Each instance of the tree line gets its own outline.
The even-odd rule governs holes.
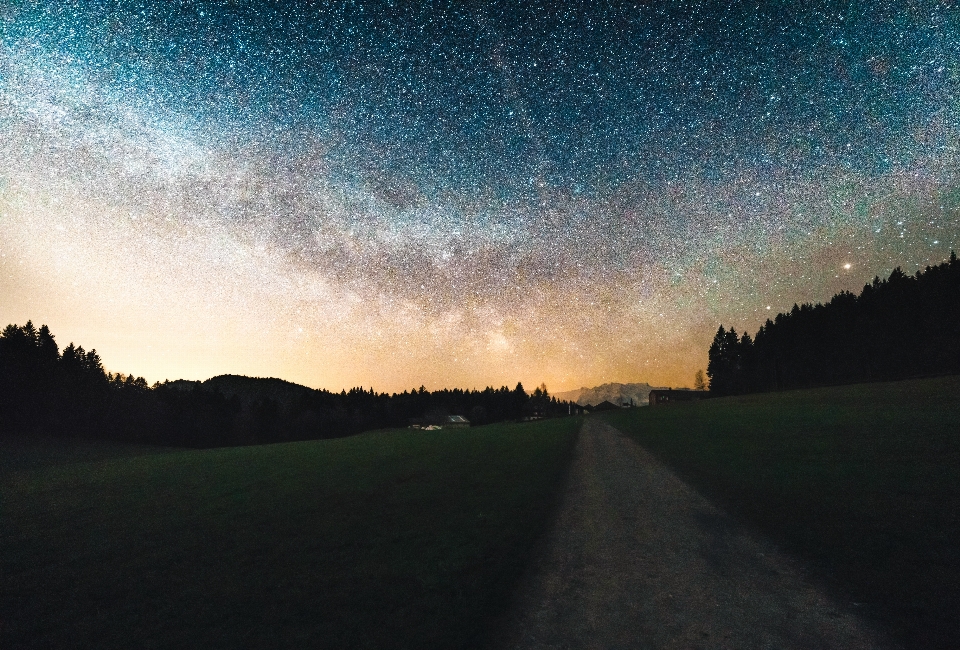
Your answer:
[[[789,313],[781,313],[761,326],[754,337],[720,326],[709,350],[708,374],[711,394],[720,396],[798,388],[893,379],[960,372],[960,265],[954,252],[948,261],[908,276],[898,266],[885,281],[877,277],[857,295],[846,291],[837,294],[826,304],[795,304]]]
[[[61,351],[47,325],[37,328],[29,321],[24,326],[8,325],[0,334],[0,432],[9,435],[45,435],[79,437],[189,447],[213,447],[341,437],[377,428],[406,426],[413,421],[426,425],[442,423],[449,414],[465,415],[474,425],[533,417],[550,417],[568,414],[568,403],[556,400],[542,385],[528,395],[522,385],[480,390],[445,389],[431,392],[421,388],[390,394],[362,388],[340,391],[316,390],[276,379],[222,376],[204,382],[170,381],[150,385],[141,377],[107,372],[97,352],[70,344]]]

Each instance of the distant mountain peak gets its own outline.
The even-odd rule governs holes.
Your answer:
[[[584,387],[577,389],[558,393],[554,395],[557,399],[576,402],[581,405],[595,405],[605,401],[620,405],[632,403],[636,406],[647,405],[649,392],[655,388],[647,383],[627,383],[609,382],[592,388]]]

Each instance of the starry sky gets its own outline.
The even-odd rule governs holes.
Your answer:
[[[159,380],[233,373],[276,377],[333,390],[360,385],[382,391],[545,383],[554,391],[615,381],[689,387],[719,324],[750,330],[796,302],[822,301],[902,266],[908,273],[946,258],[960,243],[960,10],[956,2],[666,2],[614,3],[186,1],[38,2],[0,2],[0,321],[48,323],[62,346],[71,341],[97,348],[108,369]]]

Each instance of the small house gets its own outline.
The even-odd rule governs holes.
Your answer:
[[[443,425],[443,428],[469,428],[471,425],[469,421],[465,417],[458,415],[448,415]]]

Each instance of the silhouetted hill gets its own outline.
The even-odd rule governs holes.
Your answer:
[[[198,389],[218,392],[228,399],[235,396],[245,403],[254,403],[266,400],[274,400],[285,412],[308,397],[320,391],[309,387],[277,378],[265,378],[236,375],[221,375],[203,381],[177,380],[165,382],[165,386],[179,390],[190,391]]]
[[[217,390],[228,398],[236,396],[245,401],[254,400],[272,399],[282,406],[286,407],[299,402],[306,396],[318,392],[312,388],[277,378],[262,378],[232,375],[221,375],[204,381],[202,385]]]
[[[169,380],[162,384],[166,387],[178,390],[187,391],[191,391],[203,386],[203,382],[183,379],[179,379],[177,380]]]

